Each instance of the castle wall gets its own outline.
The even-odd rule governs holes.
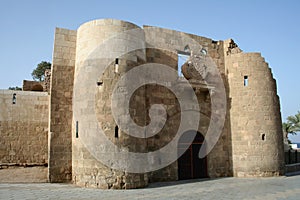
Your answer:
[[[144,187],[150,182],[178,180],[178,164],[176,160],[166,164],[162,169],[150,170],[146,172],[142,168],[156,167],[164,159],[162,154],[154,158],[151,153],[162,149],[173,140],[181,123],[181,109],[193,113],[197,112],[200,116],[199,126],[192,128],[216,143],[207,156],[207,171],[209,177],[236,176],[264,176],[279,175],[283,173],[283,159],[280,110],[275,81],[267,64],[259,54],[251,53],[245,54],[231,41],[214,41],[208,38],[160,28],[146,26],[142,29],[134,24],[118,20],[106,19],[90,21],[80,26],[77,31],[56,28],[51,79],[50,98],[49,147],[49,181],[54,182],[66,182],[72,180],[75,184],[88,187],[124,189]],[[186,73],[190,75],[189,82],[197,98],[200,110],[192,108],[194,96],[190,95],[182,109],[178,103],[180,99],[166,87],[174,84],[183,93],[187,93],[187,83],[173,81],[180,80],[176,71],[172,74],[154,67],[165,65],[177,70],[178,53],[184,52],[187,46],[193,54],[202,59],[206,65],[201,68],[204,72],[196,72],[185,67]],[[139,127],[145,127],[152,123],[150,119],[151,112],[162,113],[157,107],[152,110],[152,105],[161,104],[166,111],[167,121],[157,135],[146,137],[156,130],[150,129],[138,129],[145,138],[132,136],[132,122]],[[124,77],[144,65],[150,64],[156,71],[157,80],[147,84],[146,80],[152,74],[145,69],[133,77]],[[208,130],[216,128],[216,124],[223,117],[224,107],[227,112],[221,134],[216,137],[207,135]],[[199,87],[199,74],[204,73],[213,80],[209,85]],[[223,83],[214,82],[216,75],[211,70],[215,65]],[[145,163],[137,165],[134,161],[140,154],[145,155],[142,159]],[[129,87],[138,82],[143,84],[132,93]],[[225,87],[225,99],[221,97],[218,83]],[[185,115],[186,126],[192,126],[190,115]],[[166,152],[171,156],[177,156],[177,152]],[[158,82],[164,78],[162,85]]]
[[[0,165],[20,165],[43,166],[48,164],[48,144],[47,140],[48,136],[48,102],[49,98],[46,92],[30,92],[6,90],[0,90],[0,139]],[[14,93],[16,98],[15,105],[12,101]]]
[[[51,72],[50,102],[49,143],[49,182],[67,182],[71,180],[72,164],[72,143],[71,139],[72,125],[72,104],[73,86],[75,62],[76,35],[76,31],[58,28],[57,28],[55,32],[54,48],[53,53],[53,58]]]
[[[225,58],[226,62],[226,68],[228,75],[230,106],[230,122],[232,137],[232,150],[233,168],[234,176],[240,177],[249,176],[271,176],[284,174],[284,165],[283,144],[279,98],[277,95],[276,82],[272,75],[271,71],[264,59],[259,53],[238,53],[234,54],[228,53]],[[224,47],[226,52],[228,48],[228,43]]]

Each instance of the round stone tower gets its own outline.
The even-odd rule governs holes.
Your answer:
[[[123,138],[122,131],[113,117],[112,109],[112,94],[114,90],[126,97],[126,88],[116,84],[123,74],[137,65],[145,59],[145,45],[143,33],[139,27],[131,23],[117,20],[107,19],[90,21],[80,26],[77,32],[76,57],[75,73],[74,78],[73,111],[72,156],[72,167],[73,183],[90,187],[109,188],[134,188],[143,187],[148,184],[147,174],[133,174],[119,168],[129,163],[118,163],[120,151],[118,147],[126,145],[128,138]],[[129,146],[135,150],[135,143]],[[121,111],[124,107],[120,106],[121,113],[127,114]],[[136,146],[144,146],[140,144]]]
[[[283,138],[281,123],[281,117],[279,99],[277,93],[276,82],[272,75],[271,70],[260,53],[242,53],[235,50],[233,40],[224,41],[225,63],[227,76],[230,105],[229,111],[230,113],[230,123],[232,142],[232,151],[233,175],[239,177],[262,176],[277,176],[284,174],[284,163]]]

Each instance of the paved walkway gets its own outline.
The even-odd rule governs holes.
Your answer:
[[[260,200],[289,199],[300,200],[300,175],[295,176],[270,178],[228,178],[201,180],[182,181],[167,183],[159,183],[151,184],[148,188],[129,190],[105,190],[85,188],[80,188],[70,184],[51,184],[47,183],[25,184],[14,184],[4,183],[0,184],[0,199],[56,199],[68,199],[72,200],[79,199],[86,199],[90,200],[95,199],[109,199],[113,200],[138,199],[178,199],[182,200],[186,199],[190,200],[195,199],[239,199]]]

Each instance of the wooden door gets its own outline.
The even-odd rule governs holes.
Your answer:
[[[197,132],[192,144],[188,143],[186,138],[195,135],[195,131],[189,131],[185,133],[182,136],[179,141],[178,148],[178,152],[182,151],[182,149],[187,148],[187,150],[179,157],[178,162],[178,176],[179,180],[203,178],[207,177],[207,158],[202,158],[200,159],[198,155],[204,140],[204,138],[201,133]]]

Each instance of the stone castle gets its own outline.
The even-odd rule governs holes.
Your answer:
[[[208,38],[167,29],[148,26],[140,27],[134,24],[120,20],[105,19],[86,22],[76,30],[56,28],[51,73],[47,72],[45,84],[24,81],[23,91],[0,90],[0,97],[0,163],[2,168],[8,168],[12,166],[39,166],[43,168],[49,182],[69,182],[86,187],[124,189],[146,187],[150,182],[167,181],[208,177],[254,177],[277,176],[284,174],[284,160],[283,139],[279,98],[277,94],[276,82],[268,65],[260,53],[245,53],[230,39],[216,41]],[[165,80],[160,84],[154,81],[137,87],[131,94],[127,86],[138,81],[142,82],[148,73],[131,79],[122,79],[122,77],[140,66],[154,63],[154,75]],[[127,117],[142,128],[152,123],[151,112],[161,113],[160,109],[155,110],[155,104],[163,105],[166,118],[158,119],[159,129],[157,134],[152,134],[153,130],[145,129],[145,137],[140,137],[130,134],[131,128],[126,127]],[[196,124],[187,123],[187,127],[180,137],[176,137],[177,131],[181,128],[182,120],[191,121],[195,118],[183,113],[179,97],[168,88],[174,85],[182,93],[186,93],[184,107],[200,119]],[[178,159],[163,165],[164,158],[159,156],[151,157],[149,153],[162,151],[174,139],[176,144],[169,156],[177,155]],[[131,170],[116,167],[116,161],[129,160],[132,152],[143,154],[145,158],[144,166],[130,162],[126,163]],[[224,98],[220,96],[219,83],[214,82],[215,73],[212,69],[215,65],[224,88]],[[214,124],[220,129],[219,137],[214,138],[215,143],[210,149],[209,130],[216,131]],[[104,150],[98,159],[91,144],[101,146]],[[177,72],[164,75],[163,66],[167,66]],[[205,152],[204,156],[197,156],[202,146]],[[198,102],[196,107],[190,106],[192,101]],[[155,169],[145,171],[140,168]],[[181,57],[186,59],[180,64]],[[99,130],[103,130],[103,134],[98,134]],[[190,135],[193,139],[188,141]],[[117,110],[116,116],[113,109]],[[163,167],[154,168],[158,165]]]

